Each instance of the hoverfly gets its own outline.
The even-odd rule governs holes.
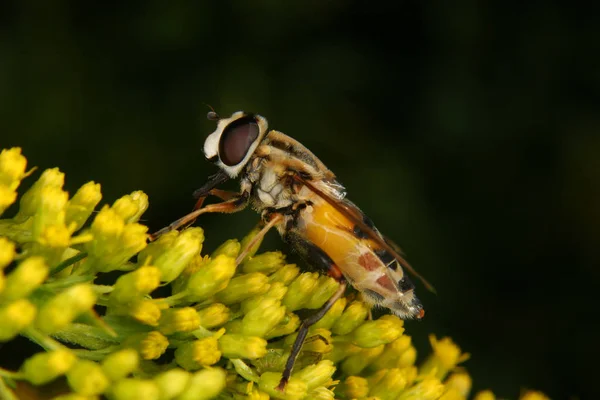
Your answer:
[[[414,293],[415,286],[403,271],[408,270],[422,279],[403,258],[398,248],[381,234],[367,216],[345,197],[345,189],[336,179],[335,175],[309,150],[296,140],[276,130],[268,130],[267,120],[263,116],[239,111],[226,118],[221,118],[212,110],[207,117],[217,122],[217,129],[208,136],[204,144],[204,156],[219,167],[219,171],[210,177],[205,185],[193,193],[198,202],[194,211],[157,232],[154,237],[193,222],[200,214],[214,212],[231,213],[240,211],[249,205],[261,214],[263,228],[238,256],[237,263],[242,262],[248,251],[274,226],[283,239],[290,244],[311,266],[328,274],[340,283],[339,288],[320,310],[303,321],[287,362],[278,389],[284,390],[310,326],[318,321],[344,293],[347,285],[351,285],[363,294],[364,299],[372,305],[386,308],[402,319],[423,318],[424,311],[421,303]],[[216,187],[234,177],[240,180],[240,193],[226,192]],[[224,201],[202,207],[204,199],[209,195],[214,195]]]

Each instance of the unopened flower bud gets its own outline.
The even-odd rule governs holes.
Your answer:
[[[341,385],[336,388],[336,392],[338,392],[348,398],[354,399],[355,398],[362,398],[367,396],[369,392],[369,388],[367,379],[357,376],[350,376],[345,379]]]
[[[130,378],[126,378],[118,381],[112,385],[109,398],[113,400],[129,400],[133,399],[154,400],[160,400],[160,393],[158,385],[153,380],[145,380]]]
[[[15,244],[11,241],[4,237],[0,237],[0,271],[6,267],[13,261],[16,254],[16,248]]]
[[[225,255],[219,255],[206,264],[189,278],[187,289],[187,293],[186,300],[191,301],[201,301],[206,299],[225,288],[236,271],[235,259]]]
[[[302,380],[293,376],[289,380],[283,393],[276,389],[282,377],[281,373],[271,372],[264,372],[260,377],[258,384],[260,389],[268,394],[273,398],[277,399],[298,400],[306,398],[307,392],[307,384]]]
[[[196,256],[200,253],[204,239],[204,232],[200,227],[195,227],[184,230],[180,233],[173,231],[162,236],[156,241],[150,244],[146,250],[140,253],[138,258],[145,261],[149,255],[151,258],[151,263],[161,270],[161,282],[170,282],[176,279],[191,261]]]
[[[470,376],[465,372],[454,372],[444,383],[446,388],[446,392],[444,394],[441,398],[441,400],[463,400],[467,398],[471,390],[472,384],[472,380]]]
[[[319,274],[315,272],[306,272],[301,274],[291,283],[287,292],[283,299],[283,303],[289,311],[294,311],[303,308],[305,303],[307,302],[316,288],[319,276]]]
[[[474,400],[496,400],[496,396],[494,394],[491,390],[484,390],[479,392],[475,395]]]
[[[110,383],[108,378],[98,364],[92,361],[86,360],[78,360],[66,374],[68,382],[72,389],[77,393],[88,396],[97,395],[101,394],[106,390]]]
[[[130,223],[137,222],[148,207],[148,197],[143,191],[133,191],[130,195],[126,195],[116,200],[111,208],[121,216],[126,223]]]
[[[396,399],[401,400],[434,400],[439,399],[444,392],[445,389],[443,384],[437,379],[428,377],[403,391]]]
[[[275,271],[279,269],[284,266],[285,256],[279,251],[274,251],[270,252],[266,252],[256,256],[250,258],[242,264],[242,270],[247,273],[254,272],[261,272],[265,274],[268,274]]]
[[[448,372],[453,369],[458,364],[469,358],[469,355],[465,353],[461,353],[461,349],[448,337],[437,340],[434,335],[430,335],[429,339],[434,353],[428,357],[420,368],[420,372],[425,375],[435,370],[435,375],[439,380],[444,379]]]
[[[26,176],[25,169],[26,171],[27,162],[26,158],[21,153],[21,148],[14,147],[9,149],[3,149],[0,153],[0,185],[4,185],[13,191],[17,189],[21,181]]]
[[[332,380],[332,376],[336,369],[332,361],[328,360],[323,360],[318,363],[313,365],[310,365],[295,373],[294,376],[300,379],[306,383],[308,392],[321,386],[328,386]]]
[[[220,368],[207,368],[192,374],[187,387],[181,395],[177,397],[177,400],[208,400],[214,398],[225,389],[226,383],[226,374],[224,370]]]
[[[281,305],[280,301],[267,297],[263,297],[262,301],[257,304],[256,307],[246,313],[242,320],[242,333],[248,336],[256,336],[263,337],[277,325],[284,318],[286,311],[285,307]]]
[[[6,278],[4,291],[0,295],[0,299],[6,302],[16,300],[28,296],[34,290],[42,284],[48,275],[49,270],[43,258],[38,256],[32,256],[21,262]]]
[[[43,385],[66,373],[73,365],[77,359],[75,355],[70,351],[66,349],[60,349],[52,351],[37,353],[25,361],[22,367],[22,371],[24,378],[34,385]]]
[[[163,334],[168,335],[180,332],[188,332],[200,328],[200,319],[196,310],[191,307],[185,307],[183,308],[170,308],[163,311],[159,323],[159,329]]]
[[[371,388],[369,395],[377,397],[383,400],[393,400],[397,399],[407,386],[407,382],[406,378],[400,369],[394,369],[386,369],[378,371],[369,379]]]
[[[92,309],[96,300],[96,295],[91,284],[77,284],[65,290],[52,298],[42,305],[36,319],[36,327],[44,333],[51,334],[66,327],[70,323],[81,314]]]
[[[295,314],[288,312],[285,317],[281,320],[279,324],[272,329],[265,335],[263,337],[266,339],[271,339],[277,337],[291,334],[297,330],[301,323],[300,318]]]
[[[367,306],[362,302],[358,301],[354,301],[347,307],[339,318],[332,327],[333,332],[338,335],[345,335],[350,333],[364,322],[368,314],[369,310]]]
[[[0,184],[0,215],[2,215],[6,210],[10,206],[16,201],[17,197],[17,192],[4,185]]]
[[[37,311],[35,306],[32,303],[25,299],[19,299],[1,307],[0,308],[0,329],[0,342],[7,341],[13,338],[32,323],[35,317]]]
[[[377,320],[365,322],[351,333],[353,343],[362,348],[370,348],[389,343],[395,340],[404,332],[403,321],[397,317],[392,315],[385,315]]]
[[[178,365],[189,371],[197,370],[203,367],[212,365],[218,362],[221,357],[221,352],[219,349],[217,338],[213,336],[185,343],[184,343],[175,350],[175,359]]]
[[[377,370],[396,368],[400,368],[412,365],[412,363],[405,365],[407,360],[402,360],[402,365],[400,360],[402,359],[404,354],[411,348],[411,336],[402,335],[399,338],[385,346],[385,351],[375,360],[371,366],[372,369]]]
[[[143,336],[139,344],[140,354],[144,360],[151,360],[158,359],[166,350],[169,344],[168,340],[164,335],[157,331],[151,331]]]
[[[23,194],[19,203],[19,210],[14,219],[20,221],[34,215],[39,210],[39,204],[42,199],[42,194],[41,192],[43,188],[49,188],[62,189],[64,182],[64,173],[60,172],[58,168],[54,168],[50,169],[47,169],[43,172],[38,180],[33,184],[29,190]]]
[[[100,184],[90,181],[83,185],[67,203],[66,210],[65,223],[74,231],[80,230],[91,215],[102,197]]]
[[[280,282],[285,285],[289,285],[300,273],[300,269],[294,264],[287,264],[282,267],[278,270],[271,274],[269,278],[273,282]]]
[[[156,302],[152,300],[148,300],[144,299],[135,302],[125,307],[125,310],[127,314],[139,322],[146,325],[153,326],[158,326],[159,321],[161,316],[161,307]]]
[[[139,356],[137,351],[131,348],[126,348],[110,354],[102,361],[101,365],[104,373],[111,381],[115,382],[126,377],[137,370],[139,365]]]
[[[34,216],[32,230],[33,237],[36,239],[40,237],[43,231],[48,227],[54,225],[64,225],[65,221],[66,207],[68,199],[68,193],[57,187],[46,186],[40,189],[39,194],[38,206],[35,211]]]
[[[378,357],[383,353],[385,346],[381,345],[376,347],[372,348],[363,349],[359,352],[348,357],[342,362],[342,368],[343,372],[347,375],[361,375],[361,372],[371,364]]]
[[[270,288],[268,277],[262,273],[256,272],[252,273],[249,273],[232,278],[226,288],[217,293],[216,297],[218,301],[228,305],[238,303],[247,298],[256,295],[264,294]]]
[[[329,300],[339,287],[339,283],[334,279],[330,277],[324,275],[319,277],[315,289],[306,303],[304,304],[304,308],[311,309],[316,309],[320,308]]]
[[[175,398],[181,394],[186,388],[188,386],[191,375],[188,371],[183,370],[179,368],[173,368],[156,375],[153,380],[159,388],[160,392],[160,400],[170,400]]]
[[[160,276],[161,272],[157,267],[151,266],[142,266],[135,270],[119,277],[114,285],[113,291],[110,294],[109,300],[114,303],[125,304],[150,293],[160,285]]]
[[[337,300],[324,316],[318,321],[313,326],[314,329],[319,328],[327,329],[333,331],[332,327],[336,321],[340,318],[346,306],[347,301],[345,297],[341,297],[341,298]]]
[[[203,309],[198,310],[198,314],[200,321],[201,326],[207,329],[211,329],[220,326],[224,324],[229,320],[230,316],[230,312],[228,308],[224,305],[220,303],[214,303]]]
[[[264,339],[259,337],[251,337],[239,334],[226,334],[219,338],[219,347],[223,355],[228,358],[235,358],[254,359],[263,357],[267,352],[266,346],[268,342]]]
[[[220,255],[224,255],[235,259],[239,253],[241,246],[239,242],[235,239],[229,239],[222,244],[211,254],[210,258],[215,258]]]
[[[241,241],[241,248],[245,249],[255,237],[261,230],[262,226],[259,224],[252,229]],[[242,263],[246,262],[249,258],[253,257],[261,246],[264,236],[263,236],[248,250],[247,254]]]

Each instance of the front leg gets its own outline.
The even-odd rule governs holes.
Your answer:
[[[181,218],[175,221],[166,227],[149,236],[151,241],[156,240],[159,236],[193,222],[199,215],[206,213],[211,213],[215,212],[224,213],[234,213],[242,210],[249,204],[249,193],[244,192],[221,203],[211,204],[199,209],[195,210]]]

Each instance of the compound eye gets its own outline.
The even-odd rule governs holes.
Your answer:
[[[244,117],[233,122],[226,127],[221,136],[219,146],[219,156],[222,162],[228,166],[234,166],[240,163],[245,157],[248,151],[259,135],[259,128],[254,118],[250,117]]]

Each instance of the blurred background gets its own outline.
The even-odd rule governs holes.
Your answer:
[[[599,93],[600,85],[598,9],[566,6],[557,1],[518,2],[461,0],[456,2],[262,1],[163,1],[95,2],[15,0],[0,3],[0,147],[21,146],[31,165],[43,168],[58,166],[67,174],[67,189],[72,192],[91,179],[101,183],[106,203],[139,188],[150,196],[151,205],[144,220],[154,231],[189,211],[195,203],[190,194],[216,169],[202,158],[202,144],[215,125],[205,119],[208,103],[224,116],[241,109],[260,113],[269,119],[271,127],[293,136],[317,154],[348,188],[350,198],[374,220],[380,230],[403,246],[411,263],[437,287],[438,296],[418,289],[428,312],[424,321],[405,324],[422,355],[428,353],[427,335],[450,336],[473,357],[464,364],[473,376],[475,390],[491,388],[501,397],[516,397],[523,388],[541,389],[555,399],[599,399],[597,364],[600,357],[598,309],[590,294],[597,292],[600,270],[600,133]],[[227,238],[243,236],[258,220],[250,209],[237,215],[202,216],[209,251]],[[267,247],[283,248],[276,234],[271,233]]]

